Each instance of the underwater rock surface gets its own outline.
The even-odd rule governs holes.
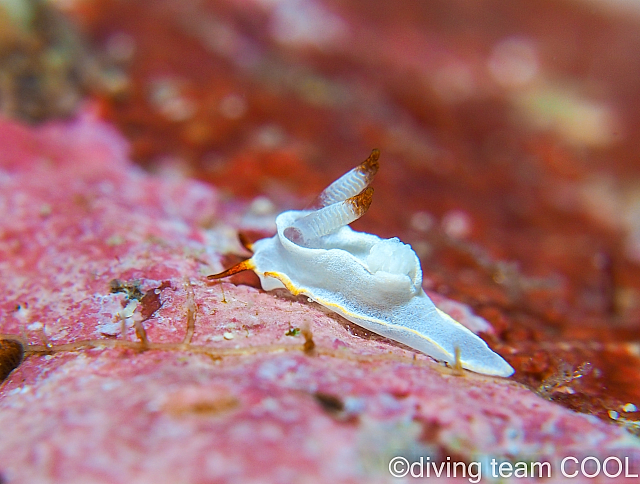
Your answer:
[[[222,228],[237,224],[238,202],[221,200],[214,189],[199,182],[150,176],[128,162],[126,142],[110,127],[86,112],[75,121],[30,128],[0,120],[0,335],[22,341],[26,357],[0,387],[0,481],[9,483],[260,482],[390,482],[389,460],[400,455],[412,462],[422,456],[434,462],[482,462],[483,477],[488,475],[490,458],[518,461],[549,460],[557,477],[557,462],[569,455],[625,456],[640,462],[639,442],[622,428],[549,402],[514,381],[454,371],[393,342],[371,334],[303,299],[227,283],[207,283],[205,276],[221,268],[220,256],[230,247]],[[471,330],[491,331],[467,307],[433,297]]]

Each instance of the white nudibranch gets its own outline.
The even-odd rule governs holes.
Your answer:
[[[379,150],[373,150],[368,159],[327,187],[319,197],[319,208],[312,210],[282,212],[276,219],[277,233],[274,237],[259,240],[250,247],[254,254],[251,258],[221,273],[209,276],[210,280],[222,278],[247,269],[255,270],[265,291],[284,287],[295,295],[304,295],[362,327],[390,339],[397,341],[437,359],[478,373],[508,377],[515,371],[479,337],[436,307],[422,288],[422,273],[419,260],[412,248],[398,239],[381,239],[375,235],[354,231],[347,225],[363,215],[371,203],[373,189],[368,187],[378,169]]]

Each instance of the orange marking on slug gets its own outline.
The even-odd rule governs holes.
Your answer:
[[[367,175],[372,178],[377,172],[379,168],[379,163],[380,151],[374,148],[368,158],[359,165],[356,170]]]
[[[346,200],[346,201],[352,205],[354,211],[358,217],[361,217],[369,208],[371,204],[374,190],[372,187],[368,187],[357,195]]]
[[[301,295],[304,291],[296,287],[288,277],[283,274],[276,272],[272,272],[268,271],[263,273],[265,277],[271,277],[279,280],[286,288],[290,292],[295,296]]]
[[[255,270],[255,265],[251,259],[247,259],[222,272],[215,274],[207,276],[208,279],[212,280],[224,278],[246,270]]]
[[[238,232],[238,238],[242,246],[247,250],[253,254],[253,244],[244,232]]]

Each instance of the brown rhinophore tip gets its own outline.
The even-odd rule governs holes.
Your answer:
[[[318,197],[312,208],[322,208],[346,200],[358,189],[362,190],[372,182],[379,168],[379,161],[380,151],[374,148],[368,158],[360,164],[336,180],[323,191]]]
[[[251,259],[247,259],[220,273],[207,276],[207,278],[212,280],[224,278],[246,270],[254,270],[255,266]]]
[[[368,187],[361,192],[357,195],[346,200],[346,202],[351,204],[357,216],[360,217],[366,213],[369,208],[371,204],[374,190],[372,187]]]
[[[366,174],[372,178],[377,172],[379,168],[379,163],[380,151],[374,148],[368,158],[359,165],[356,169],[358,171]]]

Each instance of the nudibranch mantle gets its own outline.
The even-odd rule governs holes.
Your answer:
[[[325,207],[318,210],[286,211],[276,217],[277,235],[259,240],[252,245],[253,257],[237,267],[209,278],[223,277],[244,269],[253,269],[259,277],[263,289],[267,291],[284,287],[296,295],[304,295],[363,328],[404,344],[437,359],[456,365],[456,357],[463,368],[479,373],[506,377],[513,373],[513,368],[497,354],[478,336],[437,308],[422,288],[422,272],[419,260],[412,248],[396,238],[382,239],[375,235],[354,231],[340,220],[339,228],[329,227],[335,216],[328,222],[320,213],[340,204],[340,212],[355,212],[347,214],[348,223],[361,216],[368,207],[362,207],[363,193],[367,192],[369,203],[372,189],[368,188],[345,200],[346,196],[363,187],[356,185],[340,200],[324,201]],[[332,231],[319,236],[315,228],[310,235],[304,223],[319,218],[319,232]],[[353,176],[354,169],[330,186],[324,193],[344,179]]]

